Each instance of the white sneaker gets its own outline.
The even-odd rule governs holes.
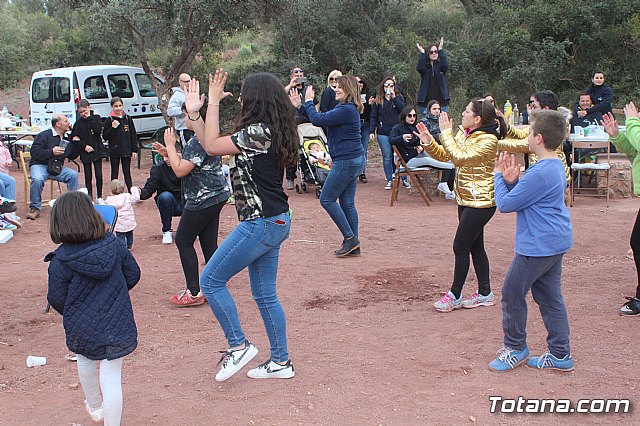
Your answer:
[[[410,189],[411,187],[411,185],[409,181],[407,180],[403,180],[402,183],[403,187],[407,189]]]
[[[269,360],[255,368],[248,371],[247,376],[251,378],[261,379],[276,378],[280,378],[287,379],[295,376],[295,372],[291,360],[288,360],[286,364],[282,365]]]
[[[224,381],[228,379],[236,373],[255,357],[259,350],[251,343],[248,340],[245,344],[245,348],[236,350],[229,349],[223,352],[223,355],[218,364],[222,361],[222,366],[216,375],[216,381]]]
[[[450,193],[445,195],[445,199],[448,200],[455,200],[456,198],[454,191]]]
[[[452,193],[447,184],[448,183],[442,182],[440,182],[437,187],[437,191],[438,190],[446,195]]]
[[[85,186],[84,188],[80,188],[76,191],[84,193],[86,195],[88,195],[88,190]]]
[[[392,186],[392,181],[387,181],[387,183],[385,187],[385,190],[391,190]]]
[[[162,244],[171,244],[172,242],[172,232],[170,229],[169,231],[163,232]]]
[[[86,410],[93,422],[98,423],[102,423],[104,418],[103,410],[102,406],[95,410],[91,410],[91,409],[87,401],[85,400],[84,402]]]
[[[105,205],[106,204],[103,198],[97,198],[96,200],[96,204],[103,205]]]

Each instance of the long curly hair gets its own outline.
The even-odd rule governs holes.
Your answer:
[[[241,91],[241,108],[236,120],[236,132],[252,124],[265,123],[269,127],[277,154],[279,164],[284,167],[296,165],[298,160],[298,150],[299,140],[296,122],[296,112],[279,80],[272,73],[258,73],[248,75],[243,81]]]

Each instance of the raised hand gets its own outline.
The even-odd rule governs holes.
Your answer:
[[[432,136],[428,130],[427,126],[422,122],[419,122],[416,127],[417,128],[417,132],[413,132],[415,136],[417,136],[420,140],[421,145],[423,145],[427,146],[431,144],[433,140]]]
[[[198,113],[204,104],[205,96],[200,94],[199,80],[192,78],[190,82],[187,86],[185,96],[185,105],[188,113]]]
[[[514,155],[504,151],[500,152],[495,162],[494,172],[498,173],[502,173],[504,181],[507,183],[513,183],[517,181],[520,173],[521,165],[516,162]]]
[[[452,129],[453,127],[453,120],[449,118],[447,112],[442,112],[439,116],[439,125],[441,132],[448,129]]]
[[[633,102],[629,102],[624,108],[624,112],[627,119],[630,118],[640,118],[639,115],[638,111],[636,107]]]
[[[308,85],[305,92],[305,102],[309,101],[313,101],[313,100],[315,97],[315,90],[314,90],[312,85]]]
[[[420,43],[416,43],[416,45],[419,51],[423,54],[425,53],[425,49],[424,48]]]
[[[611,137],[617,137],[619,133],[618,125],[612,113],[610,111],[604,115],[602,120],[605,132]]]
[[[226,97],[233,96],[231,92],[224,92],[224,86],[228,77],[228,73],[221,69],[217,69],[214,75],[209,74],[209,105],[219,105],[220,101]]]
[[[166,147],[170,147],[170,146],[175,148],[176,141],[175,134],[173,128],[169,127],[165,130],[164,135],[164,139],[165,145]]]
[[[152,145],[152,151],[157,153],[163,157],[168,157],[168,154],[165,146],[157,142],[153,142]]]
[[[289,92],[289,98],[294,108],[299,109],[301,105],[301,100],[298,89],[292,88]]]
[[[444,38],[445,37],[441,36],[439,45],[438,49],[441,50],[443,49],[444,42]]]

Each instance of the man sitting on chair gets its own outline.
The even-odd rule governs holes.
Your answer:
[[[63,159],[70,155],[71,146],[67,140],[68,150],[59,146],[64,139],[64,134],[70,130],[70,123],[67,117],[60,114],[52,116],[51,121],[52,128],[40,132],[35,138],[31,149],[30,172],[31,179],[29,213],[26,215],[27,219],[33,220],[37,219],[40,215],[42,196],[42,191],[46,180],[49,179],[66,183],[68,190],[78,190],[78,173],[74,170],[63,166],[61,172],[57,175],[51,175],[48,171],[48,165],[51,158],[58,157]]]
[[[181,179],[176,176],[170,165],[168,157],[164,157],[164,161],[151,167],[149,178],[142,189],[132,188],[132,193],[135,197],[139,189],[139,200],[145,200],[157,193],[155,200],[161,217],[163,238],[161,243],[166,244],[172,244],[172,216],[181,216],[185,201],[182,195],[181,186]]]

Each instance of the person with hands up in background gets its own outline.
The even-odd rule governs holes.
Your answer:
[[[420,108],[420,114],[424,116],[427,112],[427,105],[430,101],[435,100],[439,103],[443,112],[447,112],[450,99],[447,79],[446,74],[448,70],[448,59],[443,49],[444,41],[444,37],[441,37],[438,45],[433,44],[428,46],[428,51],[419,43],[415,44],[420,52],[416,71],[421,75],[421,79],[419,87],[417,101]]]
[[[618,150],[633,159],[632,167],[632,171],[634,186],[633,190],[636,196],[640,196],[640,156],[638,153],[640,149],[640,115],[634,103],[630,102],[624,108],[626,131],[620,132],[618,125],[611,112],[606,113],[603,117],[605,132],[610,136],[610,142],[616,146]],[[636,268],[638,283],[636,289],[635,297],[627,297],[627,301],[620,310],[620,315],[631,316],[640,316],[640,211],[639,209],[632,231],[630,239],[630,243]]]
[[[227,380],[241,369],[257,355],[258,349],[246,338],[240,323],[236,306],[227,286],[228,281],[239,272],[248,267],[251,291],[260,311],[271,346],[269,359],[246,373],[250,378],[292,378],[296,374],[288,353],[285,314],[276,292],[276,280],[280,247],[289,235],[291,216],[286,195],[282,187],[283,168],[296,164],[298,157],[298,138],[295,111],[279,80],[270,73],[249,74],[241,85],[240,109],[234,134],[225,137],[220,134],[219,113],[221,100],[233,94],[224,90],[228,75],[221,68],[209,76],[208,107],[205,124],[201,110],[206,98],[200,92],[199,81],[192,79],[185,98],[188,115],[198,139],[209,155],[232,155],[230,164],[237,214],[240,222],[221,244],[209,261],[201,274],[200,285],[214,314],[223,330],[229,346],[220,360],[221,367],[216,376],[217,381]]]

